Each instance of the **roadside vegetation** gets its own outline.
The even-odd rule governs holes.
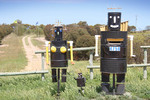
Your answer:
[[[41,49],[44,50],[45,50],[45,43],[41,41],[36,39],[37,38],[39,37],[31,37],[31,42],[32,42],[34,46],[36,46]]]
[[[21,41],[22,37],[15,36],[17,35],[13,33],[9,35],[3,40],[3,42],[1,43],[5,44],[3,48],[2,46],[0,49],[1,53],[0,54],[0,72],[20,71],[22,69],[27,65],[27,61],[25,53],[23,48],[22,39]]]

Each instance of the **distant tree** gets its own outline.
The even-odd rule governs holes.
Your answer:
[[[38,32],[38,30],[36,26],[32,25],[24,24],[25,32],[24,34],[37,34]]]
[[[44,30],[45,26],[46,25],[41,24],[39,27],[43,30]]]
[[[11,26],[9,25],[4,24],[0,25],[0,43],[1,45],[1,40],[7,35],[11,33],[13,30]]]
[[[34,30],[34,35],[35,33],[38,37],[39,36],[44,34],[44,30],[42,28],[38,27]]]
[[[94,44],[95,42],[94,36],[87,35],[83,35],[79,37],[76,42],[76,47],[88,47],[96,45]],[[76,51],[75,59],[77,60],[82,59],[80,60],[89,59],[89,53],[91,52],[87,51],[78,51],[77,53]]]
[[[86,28],[89,34],[93,36],[97,34],[98,34],[98,32],[94,26],[87,26]]]
[[[66,36],[65,34],[64,39],[69,40],[70,40],[74,41],[74,45],[76,48],[76,43],[77,39],[83,35],[90,35],[86,29],[82,28],[71,28],[66,31]]]
[[[18,19],[16,20],[18,24],[22,24],[22,21]]]
[[[79,25],[75,23],[67,25],[67,28],[71,29],[69,28],[75,28],[79,27]]]
[[[69,40],[74,41],[74,46],[75,46],[77,38],[80,36],[78,32],[78,28],[69,28],[71,29],[67,29],[65,36],[64,34],[64,39],[69,41],[71,41]]]
[[[35,30],[36,28],[37,27],[33,25],[29,28],[32,30]]]
[[[94,43],[95,39],[94,36],[87,35],[83,35],[79,37],[78,38],[76,42],[76,47],[88,47],[96,45]]]
[[[26,24],[23,25],[26,27],[26,28],[31,26],[32,25]]]
[[[149,31],[150,31],[150,26],[146,26],[146,30]]]
[[[134,26],[128,26],[128,31],[131,32],[135,32],[136,31],[136,27]]]
[[[44,31],[45,37],[46,39],[51,41],[54,40],[54,30],[52,30],[53,27],[54,26],[49,24],[45,26]]]
[[[81,21],[77,24],[81,27],[85,27],[88,26],[88,25],[86,21]]]
[[[82,28],[78,28],[78,31],[79,35],[89,35],[89,34],[87,30],[88,29]]]
[[[104,26],[100,24],[95,24],[94,26],[97,31],[97,36],[99,34],[100,36],[101,31],[100,30],[100,26]]]
[[[27,29],[25,33],[26,34],[30,34],[34,32],[30,29]]]
[[[26,26],[25,26],[22,24],[15,24],[14,29],[14,33],[18,35],[19,36],[23,35],[26,30]]]

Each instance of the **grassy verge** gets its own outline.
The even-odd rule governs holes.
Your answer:
[[[140,68],[128,68],[128,71],[126,77],[126,90],[133,94],[134,95],[135,95],[141,98],[150,99],[150,83],[149,85],[150,79],[150,75],[149,71],[150,73],[150,68],[147,68],[148,73],[147,76],[148,74],[148,79],[143,79],[143,69],[142,67]]]
[[[29,45],[27,36],[25,39],[26,46],[27,45]]]
[[[1,47],[0,50],[1,51],[4,53],[1,53],[0,58],[0,72],[16,71],[19,71],[24,68],[25,65],[27,65],[27,60],[25,56],[25,52],[23,50],[22,39],[21,41],[22,37],[18,37],[14,34],[13,33],[11,34],[5,38],[5,40],[3,42],[4,45],[8,45],[4,47]]]
[[[70,61],[69,64],[67,76],[67,82],[65,83],[61,83],[60,94],[59,100],[64,100],[112,100],[137,100],[138,98],[149,99],[150,99],[150,83],[149,85],[150,79],[150,74],[148,74],[148,79],[146,80],[143,79],[142,69],[140,68],[128,68],[128,71],[126,77],[126,92],[130,92],[133,96],[131,98],[130,95],[121,95],[115,96],[109,95],[105,95],[105,93],[101,92],[101,85],[100,87],[101,81],[101,77],[99,69],[94,70],[94,79],[90,81],[90,77],[89,70],[86,69],[86,65],[89,65],[88,61],[75,61],[76,65],[70,65]],[[41,81],[41,75],[33,75],[27,76],[11,77],[7,78],[3,77],[0,78],[0,98],[3,100],[50,100],[54,100],[58,99],[57,94],[57,83],[52,83],[51,76],[52,75],[48,74],[47,73],[45,81]],[[77,77],[77,73],[80,73],[78,72],[82,72],[84,77],[86,78],[86,85],[85,90],[83,95],[78,92],[79,89],[75,80],[74,81],[74,77]],[[148,72],[150,72],[150,70],[148,67]],[[95,63],[96,66],[99,63]],[[111,81],[112,83],[112,77],[111,79],[110,83]]]
[[[41,49],[44,50],[45,50],[45,46],[44,48],[45,43],[41,41],[40,41],[33,37],[32,39],[31,37],[31,42],[32,42],[34,46],[36,46]]]

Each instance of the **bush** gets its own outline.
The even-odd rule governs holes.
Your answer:
[[[35,28],[37,29],[33,32],[38,36],[45,34],[44,33],[43,29],[38,27],[39,28]]]
[[[94,36],[87,35],[83,35],[79,37],[76,42],[76,47],[90,47],[96,45],[94,44],[95,42]],[[77,54],[76,55],[74,55],[74,59],[75,57],[77,61],[78,60],[83,59],[81,60],[89,59],[89,57],[90,51],[79,51],[75,53]]]
[[[26,32],[26,28],[28,28],[23,24],[14,24],[14,33],[19,36],[21,36]]]
[[[128,49],[127,53],[128,55],[127,60],[128,58],[128,63],[143,63],[143,59],[144,55],[143,56],[144,52],[143,49],[140,48],[140,46],[146,46],[150,45],[150,33],[133,33],[130,35],[134,35],[133,48],[133,54],[136,55],[136,58],[130,58],[129,56],[130,52],[129,48],[129,44],[128,45]],[[148,59],[150,59],[150,55],[148,55]],[[148,48],[148,53],[150,53],[150,51]],[[127,42],[129,43],[129,41]]]
[[[54,32],[53,31],[55,30],[50,30],[54,27],[53,26],[49,24],[50,25],[46,25],[44,29],[44,33],[46,40],[50,40],[50,41],[54,40]]]
[[[11,33],[13,30],[11,26],[9,25],[2,24],[4,25],[0,25],[0,43],[1,45],[1,40],[7,35]]]
[[[77,46],[76,45],[77,39],[84,35],[90,35],[87,30],[83,28],[76,27],[74,28],[68,28],[66,34],[64,34],[64,40],[73,41],[74,43],[74,47],[79,47]]]

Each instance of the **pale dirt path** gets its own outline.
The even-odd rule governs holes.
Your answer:
[[[26,68],[20,71],[40,71],[41,69],[41,54],[35,54],[35,51],[39,51],[40,49],[39,48],[34,46],[31,41],[31,36],[25,36],[25,38],[24,36],[22,40],[24,48],[26,55],[27,60],[28,58],[28,65],[25,67]],[[28,41],[28,43],[29,45],[26,44],[25,39],[26,37]],[[46,65],[45,63],[45,69],[48,69]]]

